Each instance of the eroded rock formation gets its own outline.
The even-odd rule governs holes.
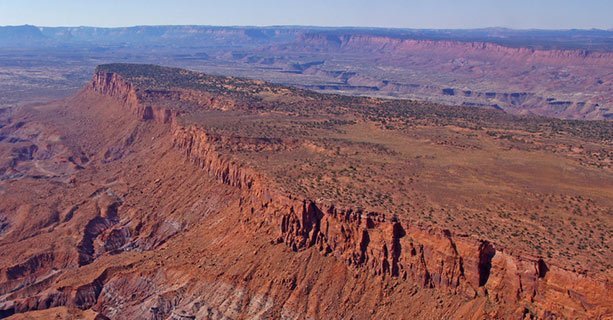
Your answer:
[[[171,193],[189,204],[186,212],[162,205],[165,215],[156,216],[154,205],[141,208],[105,187],[89,195],[98,210],[83,223],[74,252],[44,252],[0,271],[1,315],[60,307],[92,309],[109,318],[147,317],[152,319],[183,318],[261,318],[282,316],[297,319],[334,314],[340,316],[378,314],[404,318],[405,314],[386,314],[385,307],[377,304],[386,297],[408,307],[413,299],[428,304],[439,303],[429,298],[436,295],[451,302],[439,311],[420,311],[421,317],[470,316],[477,318],[602,318],[611,314],[611,283],[607,278],[584,275],[558,267],[543,257],[527,255],[512,248],[504,248],[493,241],[425,225],[399,217],[390,212],[372,212],[291,194],[278,187],[274,179],[220,150],[220,145],[241,137],[227,137],[199,126],[181,121],[182,111],[171,105],[151,103],[163,93],[139,90],[116,73],[98,72],[82,95],[104,95],[158,132],[151,140],[164,140],[193,170],[184,177],[205,175],[210,188],[218,191],[200,195],[201,181],[191,197]],[[219,110],[231,110],[245,102],[213,93],[192,93],[168,90],[163,98]],[[344,311],[332,311],[330,302],[312,302],[318,294],[343,296]],[[348,294],[336,284],[320,284],[333,277],[328,271],[337,273],[359,290]],[[189,240],[176,240],[168,250],[167,240],[187,234],[209,240],[204,247]],[[303,270],[290,274],[268,272],[267,268],[281,268],[284,261]],[[189,212],[199,217],[192,222],[173,223],[165,220]],[[83,206],[76,205],[66,210],[64,222],[73,221]],[[61,278],[56,270],[71,267],[76,279]],[[145,184],[154,195],[162,182],[159,178]],[[226,269],[239,268],[242,276],[222,276]],[[205,226],[218,233],[211,235],[198,233]],[[204,220],[208,214],[221,213],[214,221]],[[25,291],[18,288],[28,281],[32,283]],[[353,306],[355,301],[362,301],[367,307]],[[219,254],[228,249],[231,255]],[[237,236],[241,241],[228,241]]]

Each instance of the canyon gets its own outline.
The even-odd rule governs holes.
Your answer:
[[[48,103],[33,103],[0,111],[0,318],[20,319],[75,318],[104,319],[408,319],[606,319],[612,316],[611,266],[613,122],[607,121],[558,120],[531,115],[513,115],[494,108],[479,108],[404,100],[327,94],[257,80],[218,76],[183,69],[137,64],[98,65],[91,80],[73,96]],[[524,53],[549,61],[577,57],[531,51]],[[390,48],[386,42],[380,50],[405,50],[402,42]],[[349,48],[354,41],[374,41],[350,39],[337,45]],[[603,59],[599,54],[584,54],[585,59]],[[505,50],[487,45],[487,50]]]
[[[503,110],[509,113],[523,115],[533,114],[566,119],[604,120],[612,117],[613,30],[515,30],[496,28],[468,30],[438,30],[363,28],[283,27],[147,26],[119,28],[14,26],[0,28],[0,107],[64,97],[84,86],[96,65],[113,62],[140,63],[159,63],[224,76],[241,76],[328,93],[386,98],[423,100],[443,104]]]

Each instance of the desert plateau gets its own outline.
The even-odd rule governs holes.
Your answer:
[[[375,317],[392,318],[411,317],[596,317],[611,314],[611,136],[613,125],[610,121],[574,121],[509,115],[501,111],[376,98],[328,95],[247,79],[213,76],[186,70],[149,65],[115,64],[99,66],[90,82],[75,96],[48,104],[36,104],[2,113],[2,212],[12,212],[2,222],[2,314],[7,315],[60,308],[92,309],[98,318],[228,318]]]
[[[270,1],[164,1],[94,2],[24,0],[0,3],[0,319],[179,320],[220,320],[519,319],[613,319],[613,26],[602,14],[613,6],[598,0],[548,2],[422,1],[314,1],[307,6]]]

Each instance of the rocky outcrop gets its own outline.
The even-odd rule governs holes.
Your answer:
[[[33,274],[42,270],[43,272],[48,271],[52,268],[54,259],[54,254],[51,252],[41,254],[31,257],[23,262],[8,268],[5,272],[5,279],[10,280],[23,278],[29,275]]]
[[[87,283],[76,287],[61,287],[55,290],[50,289],[42,292],[41,294],[13,300],[11,305],[0,306],[1,310],[6,313],[22,313],[34,310],[41,310],[63,306],[82,309],[84,310],[93,307],[97,302],[106,282],[118,273],[131,267],[131,265],[114,267],[103,270],[99,275]]]
[[[498,316],[514,314],[521,317],[527,309],[542,318],[551,317],[598,317],[606,313],[611,299],[607,294],[611,289],[610,283],[593,279],[550,265],[542,258],[519,255],[488,242],[454,234],[449,230],[425,229],[393,217],[350,209],[340,209],[331,205],[321,208],[314,202],[293,200],[286,198],[266,202],[258,208],[245,208],[245,214],[251,216],[263,216],[270,220],[272,215],[277,219],[279,234],[275,241],[286,245],[295,251],[314,249],[325,255],[333,256],[360,272],[368,272],[383,278],[389,277],[414,283],[424,288],[435,288],[470,298],[485,297],[498,305]]]
[[[144,103],[142,95],[131,83],[127,82],[117,73],[110,73],[99,71],[94,76],[90,84],[86,89],[101,94],[111,97],[117,100],[135,115],[144,120],[150,120],[161,123],[171,123],[176,117],[178,112],[168,108],[160,108]]]
[[[168,123],[172,123],[181,112],[180,107],[192,107],[216,109],[226,111],[238,108],[245,108],[245,103],[233,98],[220,94],[212,93],[204,91],[200,91],[181,89],[141,89],[136,87],[126,80],[120,75],[116,73],[101,71],[95,73],[90,85],[85,89],[111,97],[117,100],[134,114],[143,120],[149,120],[164,124]],[[178,106],[172,107],[165,106],[163,107],[158,105],[163,101],[169,101]]]
[[[83,236],[77,248],[79,255],[79,266],[84,266],[94,261],[97,252],[95,241],[101,235],[108,229],[115,224],[117,224],[119,219],[117,215],[118,206],[122,203],[118,202],[112,202],[103,210],[102,214],[91,219],[86,225],[83,231]]]
[[[96,72],[88,88],[85,88],[93,91],[116,99],[133,112],[138,115],[144,116],[144,108],[141,108],[136,92],[136,89],[129,83],[123,80],[123,79],[120,75],[115,73]]]
[[[253,189],[255,181],[254,173],[249,170],[243,168],[228,157],[225,157],[219,154],[216,149],[216,143],[219,138],[210,135],[203,129],[193,126],[187,127],[181,127],[177,126],[174,131],[173,136],[173,144],[177,149],[181,150],[188,159],[210,175],[215,177],[222,183],[240,188],[249,189]]]

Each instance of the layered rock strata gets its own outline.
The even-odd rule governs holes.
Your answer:
[[[326,256],[332,256],[358,272],[367,272],[382,278],[392,278],[417,284],[421,287],[447,291],[471,299],[485,297],[500,306],[499,315],[512,314],[518,317],[531,314],[544,318],[560,316],[567,317],[600,317],[610,312],[612,286],[608,281],[591,278],[556,267],[541,257],[526,256],[506,248],[501,248],[486,239],[477,239],[455,234],[450,230],[427,228],[401,220],[389,213],[364,212],[354,208],[338,208],[332,205],[278,193],[270,180],[217,151],[218,139],[197,126],[184,127],[177,124],[172,111],[154,108],[149,117],[132,87],[115,74],[96,74],[91,89],[97,92],[112,95],[143,120],[151,120],[161,123],[173,123],[173,144],[190,161],[221,182],[241,190],[242,224],[255,228],[263,222],[276,227],[279,233],[270,241],[285,244],[294,251],[315,250]]]

